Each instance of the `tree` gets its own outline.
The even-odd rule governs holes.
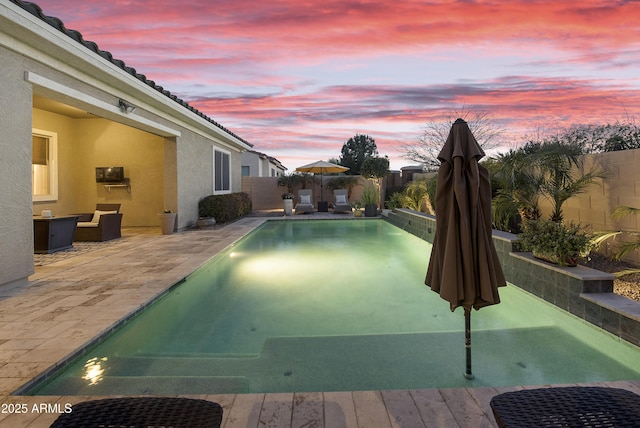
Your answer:
[[[551,202],[552,208],[551,220],[560,223],[563,219],[562,205],[569,199],[584,192],[595,181],[606,177],[606,172],[594,166],[588,171],[584,170],[584,158],[582,148],[575,144],[564,142],[554,138],[539,145],[536,167],[540,170],[543,178],[541,189],[541,194]]]
[[[540,190],[542,177],[537,169],[528,167],[530,163],[527,147],[516,150],[512,149],[508,152],[489,159],[482,163],[490,172],[494,194],[492,205],[493,221],[499,229],[515,233],[519,231],[519,221],[534,220],[541,218],[539,206]]]
[[[366,178],[373,179],[374,182],[377,188],[379,201],[380,203],[380,194],[382,179],[384,177],[388,174],[389,170],[389,161],[387,157],[367,157],[363,162],[361,168],[361,175]],[[381,207],[382,205],[379,203]]]
[[[378,155],[377,147],[374,139],[367,135],[357,134],[351,138],[343,145],[339,162],[339,164],[350,169],[345,174],[352,175],[360,175],[362,164],[366,158],[376,156]]]
[[[381,179],[387,175],[389,171],[389,159],[386,157],[367,157],[363,162],[360,171],[360,173],[363,177],[373,179],[377,185],[380,185]]]
[[[479,144],[485,151],[497,147],[500,143],[499,138],[503,131],[485,112],[473,112],[463,107],[461,110],[451,110],[443,120],[427,122],[421,134],[415,143],[405,144],[402,148],[404,151],[404,158],[423,165],[427,171],[437,168],[440,164],[437,157],[448,137],[452,124],[457,118],[461,118],[467,121],[468,125]]]
[[[640,127],[631,121],[627,123],[617,122],[615,124],[597,125],[582,125],[573,127],[563,132],[559,138],[565,141],[577,144],[583,147],[584,151],[588,153],[593,153],[635,149],[640,148]]]

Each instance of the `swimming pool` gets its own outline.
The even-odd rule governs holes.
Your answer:
[[[448,304],[422,284],[431,245],[381,220],[307,220],[303,221],[270,221],[222,252],[184,282],[73,363],[28,392],[34,395],[86,395],[179,394],[362,390],[551,384],[640,379],[636,364],[640,350],[512,286],[500,289],[502,304],[476,311],[472,317],[474,381],[464,379],[464,340],[462,312],[450,313]]]

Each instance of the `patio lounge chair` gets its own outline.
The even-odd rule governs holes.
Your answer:
[[[302,189],[298,191],[299,201],[295,208],[296,214],[301,213],[314,213],[314,206],[312,200],[312,189]]]
[[[348,191],[344,189],[334,189],[334,196],[335,200],[333,212],[336,213],[352,212],[352,208],[348,201]]]
[[[121,231],[122,213],[119,214],[120,204],[97,204],[95,213],[84,213],[79,215],[78,221],[74,237],[74,241],[107,241],[121,237]]]

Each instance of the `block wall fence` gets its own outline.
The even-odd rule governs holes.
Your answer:
[[[593,165],[608,171],[608,177],[600,182],[592,184],[585,193],[576,196],[568,200],[563,207],[565,221],[579,223],[594,231],[607,231],[620,230],[636,232],[640,231],[640,214],[635,215],[631,214],[619,221],[614,221],[611,217],[612,212],[619,206],[629,206],[640,209],[640,149],[628,150],[587,155],[585,161],[585,166],[587,170]],[[621,240],[617,237],[614,241],[610,240],[598,251],[606,255],[611,255]],[[640,264],[640,251],[636,251],[624,259],[636,264]],[[543,215],[548,216],[551,210],[549,203],[542,202]],[[627,234],[626,239],[631,238]]]
[[[286,187],[277,186],[278,177],[242,177],[242,191],[250,195],[254,212],[255,211],[283,210],[282,194],[287,192]],[[319,180],[314,186],[308,185],[307,187],[313,189],[313,199],[316,203],[321,200],[332,202],[334,201],[333,191],[325,188],[332,176],[323,176],[323,188],[321,189]],[[352,189],[352,193],[349,197],[349,202],[359,201],[365,186],[374,182],[358,176],[358,184]],[[294,207],[297,202],[297,189],[293,192],[296,197],[294,201]],[[384,202],[384,191],[382,199]]]

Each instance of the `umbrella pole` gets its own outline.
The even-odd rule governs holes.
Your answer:
[[[471,308],[465,308],[465,337],[466,359],[466,370],[464,375],[466,379],[474,379],[471,368],[471,319],[470,321],[471,313]]]

